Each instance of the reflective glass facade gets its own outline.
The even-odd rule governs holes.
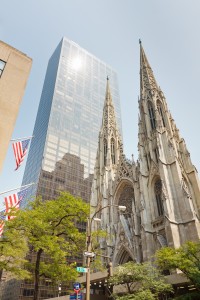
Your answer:
[[[108,75],[119,128],[121,132],[120,102],[118,89],[117,74],[112,68],[84,49],[75,43],[63,37],[49,61],[34,130],[32,142],[29,152],[22,185],[33,182],[37,183],[34,187],[30,188],[30,195],[40,194],[45,199],[55,198],[59,190],[67,190],[76,196],[80,196],[87,201],[89,200],[90,188],[92,180],[91,174],[93,173],[96,155],[98,136],[102,119],[102,114],[106,88],[106,79]]]

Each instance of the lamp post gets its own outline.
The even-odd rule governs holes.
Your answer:
[[[86,300],[90,300],[90,267],[91,257],[93,257],[88,254],[90,254],[92,249],[91,248],[91,230],[92,222],[95,221],[101,222],[101,219],[95,217],[99,212],[106,208],[111,207],[117,207],[120,211],[124,211],[126,210],[126,206],[114,205],[108,205],[104,207],[103,207],[97,211],[95,213],[91,218],[88,218],[87,225],[87,248],[86,263],[87,267],[86,280]]]

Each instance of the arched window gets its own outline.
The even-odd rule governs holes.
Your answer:
[[[163,125],[165,128],[165,121],[163,112],[162,105],[160,101],[158,101],[157,104],[157,108],[162,120]]]
[[[158,179],[155,183],[154,187],[154,191],[156,199],[157,208],[158,214],[158,216],[162,216],[164,212],[162,197],[162,183],[160,179]]]
[[[148,108],[150,120],[151,125],[152,129],[155,129],[156,127],[156,122],[153,108],[152,104],[149,100],[148,104]]]
[[[111,156],[112,164],[115,164],[116,163],[115,158],[115,142],[114,138],[111,138]]]
[[[106,165],[107,155],[107,147],[108,149],[107,145],[107,141],[108,140],[104,139],[104,165]]]

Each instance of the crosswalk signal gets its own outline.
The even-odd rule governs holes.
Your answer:
[[[108,276],[109,277],[113,276],[113,273],[112,262],[110,262],[107,264],[107,268]]]

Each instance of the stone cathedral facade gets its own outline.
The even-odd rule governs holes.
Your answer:
[[[197,241],[200,237],[200,184],[197,171],[192,162],[184,140],[181,136],[173,118],[168,108],[166,100],[156,81],[142,46],[140,43],[140,87],[138,137],[138,146],[139,158],[137,162],[127,160],[123,152],[123,146],[117,126],[112,98],[108,79],[103,115],[102,126],[100,131],[94,176],[92,188],[91,205],[92,214],[100,210],[98,215],[101,219],[101,227],[108,232],[108,238],[100,240],[101,247],[111,259],[114,266],[131,260],[139,262],[150,260],[157,249],[167,245],[176,248],[188,240]],[[126,205],[126,213],[120,213],[117,208],[118,205]],[[93,227],[97,226],[94,221]]]

